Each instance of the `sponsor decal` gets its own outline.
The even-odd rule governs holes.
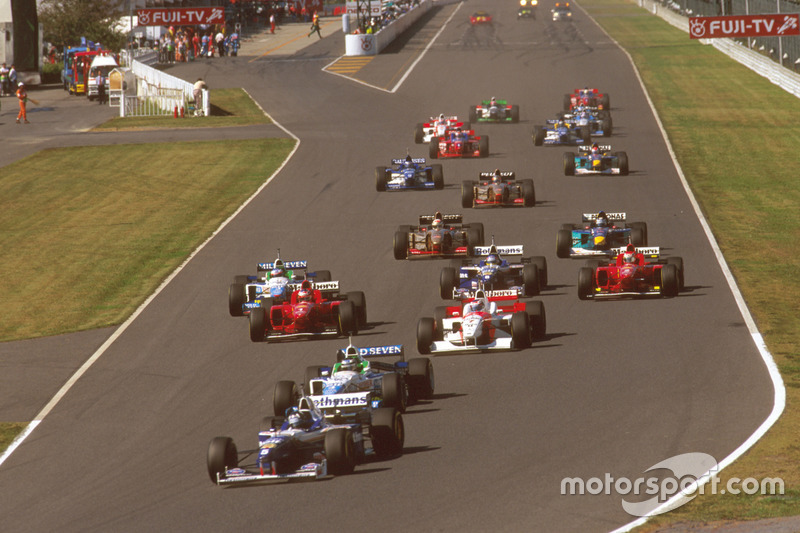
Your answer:
[[[246,470],[245,470],[241,468],[232,468],[234,469],[227,470],[227,475],[230,476],[234,476],[243,475],[247,474]]]
[[[139,25],[144,26],[196,25],[203,24],[223,24],[225,21],[224,8],[218,7],[197,7],[195,8],[177,8],[155,9],[141,9],[137,11]]]
[[[496,246],[494,247],[499,254],[504,255],[523,255],[523,245],[509,245],[507,246]],[[492,246],[482,246],[480,247],[474,247],[474,256],[484,256],[489,255]]]
[[[660,253],[660,247],[636,247],[635,250],[638,253],[642,253],[643,255],[658,256]],[[611,248],[611,254],[617,255],[624,252],[625,248],[620,247],[618,248]]]
[[[626,213],[622,212],[623,213],[606,213],[607,218],[610,220],[626,220]],[[584,213],[582,216],[583,221],[587,222],[596,220],[600,213]]]
[[[359,355],[363,356],[378,355],[399,355],[403,354],[403,345],[388,345],[386,346],[382,346],[359,348],[358,351]]]
[[[689,17],[690,38],[695,39],[723,38],[800,35],[800,14],[795,13],[787,14],[781,13],[777,14],[743,15],[704,17]]]
[[[307,463],[309,464],[302,465],[299,470],[302,471],[316,471],[319,465],[316,463]]]
[[[312,289],[323,291],[334,291],[339,289],[339,281],[330,281],[328,282],[311,282]],[[287,285],[290,289],[295,290],[300,290],[302,283],[291,283]]]
[[[424,158],[412,158],[412,162],[416,164],[424,164],[426,163],[426,159]],[[401,164],[405,163],[405,159],[392,159],[392,164],[398,165]]]
[[[483,292],[486,298],[490,298],[514,296],[518,296],[520,292],[519,288],[511,288],[513,289],[499,290],[484,290]],[[458,291],[454,290],[454,299],[475,299],[477,291],[463,291],[465,290]]]
[[[288,269],[303,269],[307,268],[307,261],[304,260],[300,261],[288,261],[282,263],[283,268]],[[266,263],[258,263],[258,270],[272,270],[275,266],[275,262],[270,262]]]
[[[334,395],[312,396],[311,399],[319,409],[327,409],[343,407],[368,407],[368,393],[359,393],[357,394],[340,394]]]

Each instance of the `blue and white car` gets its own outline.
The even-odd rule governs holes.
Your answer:
[[[532,136],[534,146],[551,145],[578,145],[591,143],[591,137],[592,133],[591,126],[581,127],[561,119],[547,120],[545,126],[535,125]]]
[[[376,166],[376,188],[378,192],[411,189],[430,189],[441,190],[444,186],[442,164],[435,164],[428,166],[425,158],[412,158],[408,156],[404,159],[392,159],[392,167]]]
[[[607,212],[601,211],[597,213],[582,213],[582,224],[563,224],[557,235],[557,257],[562,258],[615,257],[618,253],[616,250],[630,244],[639,247],[648,245],[647,224],[644,222],[626,222],[627,216],[626,212]]]
[[[472,260],[463,260],[459,268],[449,267],[443,268],[440,275],[440,295],[442,299],[451,299],[462,300],[470,297],[477,289],[483,289],[491,296],[508,296],[505,291],[511,291],[520,296],[536,296],[547,284],[547,267],[546,258],[542,256],[528,257],[521,257],[519,262],[510,262],[502,256],[523,256],[523,245],[497,246],[493,243],[488,247],[474,247],[474,255],[485,257],[475,264]]]

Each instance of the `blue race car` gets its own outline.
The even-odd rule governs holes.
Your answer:
[[[562,258],[580,258],[596,256],[609,257],[614,256],[616,248],[624,247],[629,243],[635,246],[647,246],[647,225],[643,222],[632,222],[626,223],[626,213],[608,213],[601,211],[597,213],[583,213],[581,225],[569,224],[563,224],[557,235],[557,257]]]
[[[547,120],[545,126],[534,126],[532,137],[534,146],[551,145],[577,145],[591,143],[591,127],[581,127],[573,124],[562,119],[555,119],[553,120]]]
[[[570,112],[559,113],[559,116],[566,122],[573,124],[573,127],[589,128],[592,136],[600,136],[607,137],[611,135],[613,130],[613,124],[610,113],[585,106],[578,106]]]
[[[266,298],[271,298],[270,306],[274,303],[280,303],[288,301],[294,288],[301,282],[306,279],[316,282],[324,282],[331,281],[331,273],[326,270],[307,272],[307,264],[305,260],[283,262],[278,251],[278,257],[274,262],[258,263],[256,276],[242,275],[237,275],[229,288],[229,312],[231,316],[243,316],[249,314],[251,308],[262,306]]]
[[[611,145],[600,145],[596,143],[590,146],[578,146],[579,153],[569,152],[564,153],[563,160],[564,174],[568,176],[577,175],[591,175],[595,174],[606,175],[629,175],[629,161],[626,151],[611,152]]]
[[[531,296],[538,295],[543,288],[547,286],[547,267],[546,258],[542,256],[530,257],[522,257],[519,263],[512,263],[501,257],[501,255],[523,255],[522,245],[508,246],[495,246],[494,241],[490,247],[474,247],[474,255],[487,257],[476,264],[469,260],[462,260],[460,268],[446,267],[440,273],[440,295],[442,299],[457,299],[472,298],[476,290],[483,289],[489,297],[510,295]]]
[[[444,185],[442,165],[438,164],[427,166],[425,158],[412,158],[408,156],[404,159],[392,159],[393,169],[382,166],[376,167],[376,188],[378,192],[386,191],[412,189],[431,189],[442,190]]]

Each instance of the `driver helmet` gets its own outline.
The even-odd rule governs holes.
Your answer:
[[[501,174],[499,170],[500,169],[495,169],[494,173],[492,177],[492,181],[496,183],[502,181]]]
[[[603,216],[599,215],[596,220],[595,223],[596,227],[606,227],[607,225],[607,219]]]
[[[623,254],[623,263],[635,263],[635,247],[630,243],[626,248],[626,250]]]
[[[308,425],[312,418],[309,410],[298,409],[297,407],[290,407],[287,417],[287,421],[292,428],[300,428]]]
[[[444,122],[445,118],[444,114],[440,114],[438,118],[438,119],[440,122]]]
[[[270,273],[272,278],[279,277],[284,277],[285,273],[283,269],[281,268],[274,268]]]
[[[404,163],[406,168],[410,168],[413,166],[413,162],[411,157],[409,156],[411,155],[407,155],[407,156]]]
[[[486,260],[486,264],[489,265],[499,265],[500,263],[499,257],[495,254],[489,254]]]
[[[484,303],[482,299],[477,299],[467,304],[466,312],[480,312],[484,310]]]
[[[594,143],[591,148],[591,153],[594,155],[598,155],[600,151],[599,152],[599,147],[597,143]]]
[[[342,371],[357,371],[359,366],[359,362],[357,358],[346,358],[341,362],[340,369]]]
[[[311,289],[307,288],[301,288],[298,292],[298,296],[297,298],[298,302],[308,301],[312,301],[313,292]]]
[[[438,218],[437,218],[433,220],[432,225],[432,229],[434,230],[438,230],[442,228],[442,220]]]
[[[495,104],[496,106],[496,99],[493,95],[490,100],[490,105],[494,106]]]

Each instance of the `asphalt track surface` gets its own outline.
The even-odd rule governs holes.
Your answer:
[[[192,530],[609,531],[630,522],[617,495],[562,496],[559,485],[564,477],[641,477],[650,466],[677,454],[700,451],[722,460],[752,434],[772,410],[773,386],[677,176],[646,99],[624,54],[578,9],[571,25],[547,21],[550,2],[543,2],[537,21],[515,21],[516,6],[476,0],[441,5],[397,45],[356,74],[362,84],[322,70],[343,53],[343,38],[335,33],[290,56],[239,57],[177,66],[171,72],[187,80],[202,75],[212,87],[242,86],[280,123],[302,140],[297,153],[264,191],[199,252],[117,339],[0,468],[0,523],[6,531],[188,531]],[[272,259],[279,246],[285,259],[307,259],[312,268],[329,269],[345,290],[363,290],[367,295],[369,327],[354,340],[359,345],[402,344],[415,355],[415,322],[438,306],[438,276],[444,261],[394,261],[390,245],[395,227],[437,210],[464,213],[466,222],[481,221],[500,244],[524,244],[527,254],[548,257],[550,287],[540,296],[547,309],[548,339],[520,352],[435,357],[436,393],[432,401],[411,407],[405,416],[406,438],[403,456],[357,467],[354,474],[318,482],[275,484],[222,489],[209,482],[204,458],[213,436],[232,435],[240,450],[253,449],[260,419],[270,413],[273,386],[279,379],[301,379],[306,365],[330,363],[344,339],[264,345],[249,342],[246,320],[227,315],[227,288],[235,274],[252,273],[257,262]],[[601,302],[578,301],[576,287],[579,262],[555,258],[555,234],[560,225],[595,210],[626,211],[630,220],[647,220],[650,243],[685,259],[687,290],[674,299]],[[469,105],[493,95],[521,105],[519,125],[480,125],[477,130],[491,137],[489,160],[444,160],[445,191],[376,193],[372,169],[406,153],[426,157],[425,147],[413,144],[413,124],[437,113],[466,115]],[[561,169],[562,148],[533,147],[530,130],[559,110],[564,93],[589,84],[610,92],[615,131],[610,144],[629,153],[632,172],[629,177],[565,178]],[[72,336],[2,345],[5,380],[16,383],[29,371],[38,375],[39,393],[15,392],[21,401],[2,404],[2,420],[32,419],[72,370],[112,333],[106,330]],[[534,179],[538,204],[532,209],[474,211],[460,209],[460,181],[497,167]],[[449,24],[395,93],[377,88],[391,88],[452,14]],[[492,10],[494,27],[471,28],[467,15],[478,9]],[[47,359],[43,353],[63,344],[65,359]]]

